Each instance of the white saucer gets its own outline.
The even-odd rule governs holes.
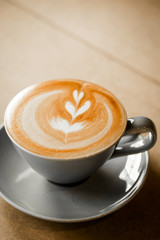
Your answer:
[[[67,186],[60,186],[52,183],[43,178],[28,166],[28,165],[17,153],[6,134],[3,125],[0,129],[0,196],[10,204],[21,211],[33,216],[43,219],[60,222],[76,222],[92,220],[109,214],[119,209],[130,201],[134,197],[141,187],[145,180],[148,168],[148,152],[116,158],[108,161],[95,174],[85,181],[77,185]]]

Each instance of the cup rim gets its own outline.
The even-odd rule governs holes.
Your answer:
[[[12,98],[7,107],[5,111],[4,118],[4,122],[3,124],[6,132],[11,141],[19,148],[25,152],[36,157],[42,158],[50,160],[66,161],[67,160],[78,160],[93,157],[98,155],[104,152],[115,145],[121,138],[125,132],[125,131],[127,124],[127,113],[125,108],[121,102],[112,92],[107,89],[106,90],[110,93],[114,96],[114,97],[119,103],[121,106],[123,110],[123,115],[125,119],[125,122],[121,132],[119,136],[110,144],[96,152],[91,154],[89,153],[83,156],[71,157],[70,159],[69,157],[65,158],[61,158],[49,156],[42,155],[31,151],[22,146],[18,143],[17,142],[11,135],[8,130],[6,125],[5,124],[6,115],[7,109],[8,108],[10,103],[12,100],[18,93]],[[75,80],[87,82],[91,83],[89,82],[89,81],[77,79],[69,79],[65,78],[67,79],[54,79],[50,81],[57,80]],[[97,84],[91,82],[94,85],[100,86],[101,87],[105,89],[105,88]],[[35,85],[36,84],[33,84],[28,87]]]

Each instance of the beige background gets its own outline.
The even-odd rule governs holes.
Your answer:
[[[0,0],[0,122],[2,122],[5,109],[8,103],[16,93],[28,85],[41,81],[57,78],[77,78],[91,81],[105,87],[117,95],[125,106],[129,117],[139,115],[147,116],[153,119],[159,134],[160,128],[160,1],[156,0],[77,0]],[[159,139],[157,144],[150,152],[150,168],[146,183],[136,197],[127,205],[117,212],[102,219],[86,223],[72,224],[63,224],[44,221],[27,215],[15,209],[0,197],[0,240],[31,240],[96,239],[158,239],[160,226],[160,159]]]

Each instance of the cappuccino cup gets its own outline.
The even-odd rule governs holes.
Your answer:
[[[7,133],[17,151],[28,163],[35,171],[50,181],[60,184],[69,184],[78,182],[87,178],[100,168],[107,160],[115,157],[143,152],[153,147],[157,138],[156,129],[152,120],[143,116],[132,117],[127,119],[126,110],[116,96],[106,89],[98,85],[86,81],[74,79],[62,79],[60,80],[53,80],[40,83],[30,86],[19,93],[13,98],[7,107],[4,118],[4,125]],[[131,140],[127,142],[122,140],[129,135]],[[146,137],[136,137],[143,133],[147,133]]]

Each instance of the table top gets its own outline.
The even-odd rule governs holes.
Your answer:
[[[108,89],[116,95],[124,105],[127,111],[128,117],[143,115],[149,117],[155,122],[159,134],[160,128],[160,66],[160,2],[156,0],[129,1],[121,0],[92,0],[70,0],[66,1],[58,0],[0,0],[0,51],[1,55],[0,62],[0,122],[3,122],[5,108],[14,95],[25,87],[38,82],[58,78],[73,78],[91,81]],[[32,239],[36,240],[91,239],[133,239],[158,239],[160,222],[160,193],[159,189],[160,183],[160,151],[158,138],[157,144],[149,151],[150,157],[149,172],[144,186],[132,201],[115,213],[97,220],[81,223],[62,223],[50,222],[33,217],[19,211],[0,198],[0,235],[2,240],[27,240]]]

